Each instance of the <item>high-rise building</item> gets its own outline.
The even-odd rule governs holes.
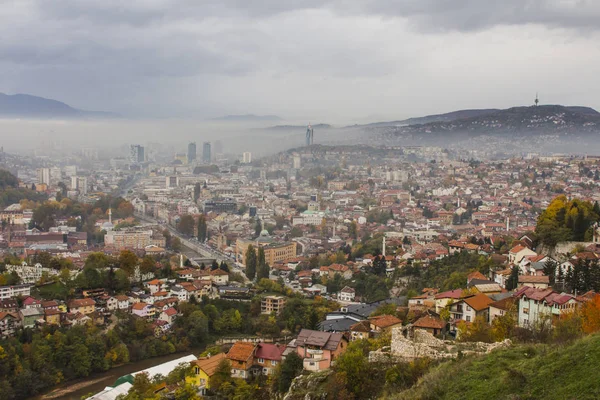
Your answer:
[[[248,164],[252,162],[251,152],[244,152],[242,161],[244,164]]]
[[[313,138],[314,140],[314,130],[310,124],[309,124],[307,128],[306,135],[306,146],[309,146],[313,144],[314,143]]]
[[[192,142],[188,144],[187,158],[188,164],[189,164],[193,163],[196,159],[197,158],[196,143],[194,142]]]
[[[212,159],[211,150],[211,143],[209,142],[204,142],[203,145],[203,162],[206,163],[210,163]]]
[[[79,193],[83,195],[87,194],[88,190],[88,184],[87,177],[79,176],[72,176],[71,179],[71,190],[75,190],[79,191]]]
[[[51,172],[50,168],[39,168],[37,172],[37,180],[39,184],[45,184],[50,185],[51,177]]]
[[[145,156],[144,147],[140,145],[131,145],[130,148],[130,162],[134,164],[141,163],[145,162]]]

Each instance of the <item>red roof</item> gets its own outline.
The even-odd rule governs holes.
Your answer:
[[[177,309],[176,311],[173,307],[167,309],[163,312],[165,312],[167,316],[173,316],[177,315]]]
[[[274,344],[260,343],[256,347],[255,357],[269,360],[280,361],[282,357],[282,355],[286,348],[285,346],[279,346]]]
[[[457,289],[440,293],[439,292],[436,296],[435,294],[435,299],[442,299],[447,298],[456,299],[460,299],[462,294],[463,289]]]

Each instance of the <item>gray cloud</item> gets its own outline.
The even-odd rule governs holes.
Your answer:
[[[508,92],[514,80],[520,80],[529,92],[548,87],[568,98],[570,87],[585,86],[580,102],[591,100],[595,85],[576,80],[567,85],[560,73],[571,75],[600,61],[595,43],[600,25],[600,2],[589,0],[295,0],[128,0],[7,0],[0,7],[0,91],[31,93],[60,99],[79,107],[111,110],[136,115],[180,115],[207,116],[237,112],[282,113],[286,115],[353,118],[357,115],[384,114],[396,117],[448,110],[460,106],[507,106],[515,101],[516,91]],[[546,60],[545,70],[533,75],[528,67],[531,60]],[[493,104],[479,104],[487,99],[486,90],[500,96]],[[469,93],[469,77],[478,76],[477,92]],[[429,96],[420,96],[434,84],[438,96],[432,101]]]

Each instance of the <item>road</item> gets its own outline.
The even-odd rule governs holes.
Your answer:
[[[202,258],[210,258],[214,259],[219,263],[225,261],[231,272],[239,273],[246,279],[247,279],[244,273],[236,262],[235,259],[220,251],[215,249],[204,243],[198,242],[195,238],[191,238],[183,235],[173,227],[165,223],[161,223],[157,220],[148,216],[136,213],[135,212],[135,217],[144,222],[162,226],[169,230],[172,236],[179,238],[183,246],[198,254]],[[182,252],[189,258],[189,252]]]

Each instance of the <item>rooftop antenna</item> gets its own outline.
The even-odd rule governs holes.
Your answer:
[[[534,102],[536,107],[538,106],[539,102],[539,97],[537,91],[536,93],[536,97]]]

